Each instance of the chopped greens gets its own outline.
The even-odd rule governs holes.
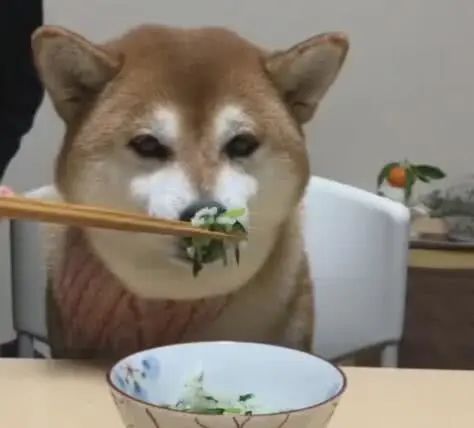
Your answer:
[[[220,210],[216,207],[205,207],[197,212],[191,220],[192,225],[201,228],[213,231],[228,233],[240,233],[245,234],[246,230],[241,221],[246,212],[245,208],[237,209],[231,209],[226,211]],[[219,259],[221,259],[225,267],[228,263],[228,244],[219,239],[213,239],[202,237],[194,237],[192,238],[184,238],[184,243],[188,256],[193,260],[193,275],[197,276],[202,269],[204,264],[213,262]],[[240,261],[240,254],[239,243],[234,243],[234,255],[237,265]]]
[[[249,400],[254,398],[254,394],[247,394],[239,396],[239,401],[241,402],[245,402]]]
[[[241,395],[236,399],[219,399],[208,393],[203,386],[204,376],[202,372],[197,376],[186,383],[183,395],[174,406],[165,406],[168,408],[185,412],[213,415],[252,415],[256,409],[254,402],[253,404],[254,394],[249,393]]]

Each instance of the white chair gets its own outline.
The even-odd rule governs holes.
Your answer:
[[[34,343],[38,342],[47,343],[46,312],[45,308],[46,298],[47,268],[45,239],[42,234],[43,230],[37,222],[19,221],[10,221],[11,262],[13,318],[13,324],[18,336],[19,356],[24,357],[34,357]],[[25,194],[28,197],[45,200],[55,200],[58,196],[53,186],[46,186]]]
[[[408,211],[403,206],[361,190],[320,178],[313,177],[307,191],[305,207],[305,234],[312,275],[316,289],[317,326],[316,331],[316,353],[330,359],[336,359],[368,347],[379,346],[383,349],[383,365],[396,365],[397,345],[401,337],[404,310],[405,288],[408,245]],[[44,341],[46,337],[45,308],[44,304],[46,284],[45,265],[38,226],[32,223],[14,220],[11,224],[14,324],[20,338],[20,356],[31,356],[33,352],[33,339]],[[50,199],[56,196],[53,188],[47,186],[27,196]]]
[[[307,190],[305,213],[305,229],[306,247],[315,288],[316,320],[315,352],[329,359],[337,359],[374,346],[379,346],[382,351],[382,365],[395,366],[397,362],[397,346],[401,338],[404,315],[409,229],[409,212],[404,206],[362,190],[321,178],[313,177]]]

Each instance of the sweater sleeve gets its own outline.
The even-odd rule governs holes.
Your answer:
[[[42,24],[43,18],[42,0],[22,0],[20,1],[0,1],[0,44],[2,59],[0,65],[0,179],[6,167],[18,150],[22,137],[31,129],[34,117],[43,97],[43,89],[34,66],[31,45],[31,34]]]

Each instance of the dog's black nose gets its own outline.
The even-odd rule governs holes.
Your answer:
[[[225,207],[221,204],[215,201],[199,201],[192,204],[187,207],[180,215],[180,220],[189,222],[195,215],[199,211],[205,208],[217,208],[217,214],[221,214],[225,211]]]

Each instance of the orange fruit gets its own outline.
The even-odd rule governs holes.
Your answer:
[[[399,188],[403,188],[406,186],[407,182],[407,172],[405,168],[401,166],[394,166],[390,171],[388,175],[387,180],[391,186]]]

